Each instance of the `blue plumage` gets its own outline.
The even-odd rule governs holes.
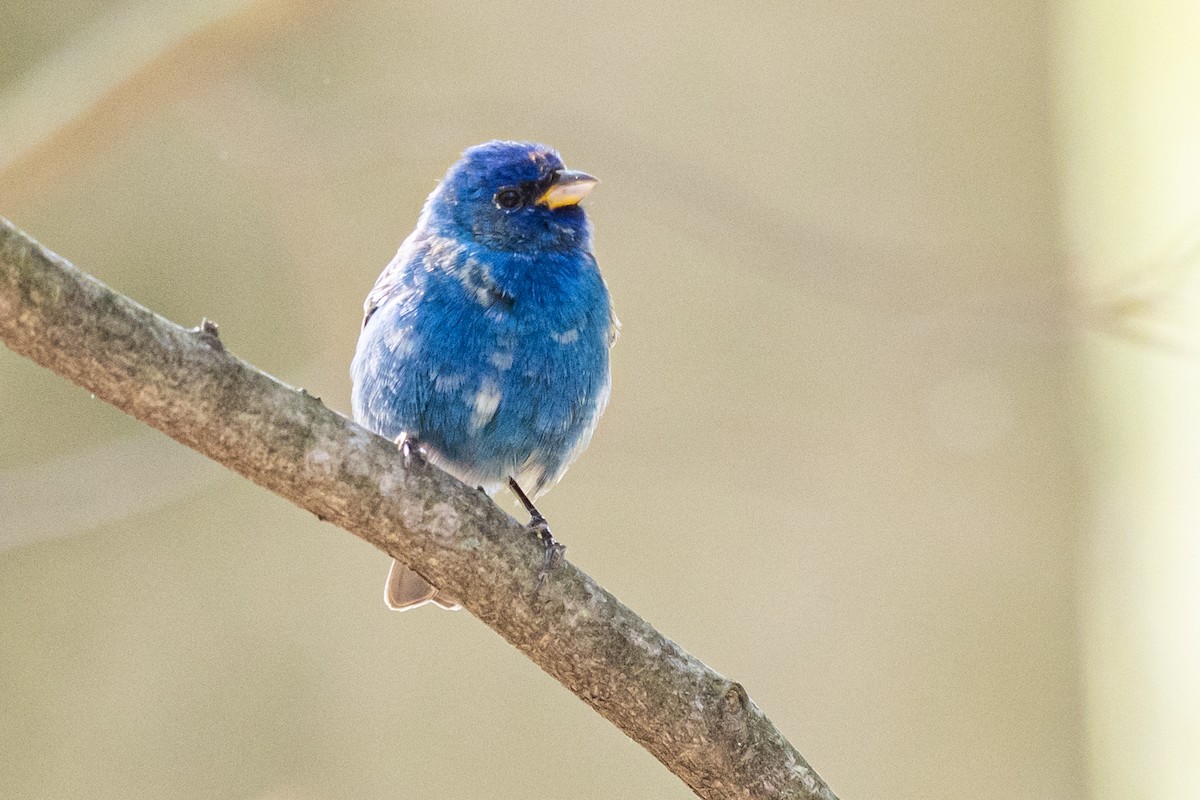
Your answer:
[[[596,181],[589,176],[567,170],[556,152],[540,144],[492,142],[468,149],[427,199],[416,228],[378,279],[365,304],[365,320],[352,366],[354,418],[387,438],[414,437],[429,459],[466,482],[494,490],[511,477],[534,498],[558,480],[588,441],[609,396],[609,351],[617,329],[606,287],[591,251],[590,227],[579,203]],[[388,600],[394,607],[409,607],[431,599],[447,606],[427,584],[413,586],[414,573],[397,575],[394,566]]]

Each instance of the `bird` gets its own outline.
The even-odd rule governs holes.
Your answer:
[[[586,447],[607,404],[611,389],[610,350],[620,330],[608,289],[592,251],[592,227],[580,203],[599,182],[591,174],[567,169],[558,151],[540,143],[494,140],[466,149],[427,197],[416,225],[366,296],[361,331],[351,365],[353,418],[364,427],[398,443],[405,455],[423,459],[493,496],[507,485],[530,513],[530,529],[539,535],[547,553],[541,580],[562,550],[533,502],[556,483]],[[403,611],[430,603],[455,611],[460,603],[401,562],[393,561],[385,592],[387,607]]]

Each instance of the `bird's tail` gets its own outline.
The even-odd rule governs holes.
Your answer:
[[[400,562],[393,560],[389,574],[385,592],[385,602],[390,609],[400,611],[416,608],[430,602],[448,610],[457,610],[461,608],[457,600],[440,591],[426,581],[418,574]]]

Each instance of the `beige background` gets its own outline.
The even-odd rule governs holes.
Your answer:
[[[1039,2],[725,4],[244,3],[0,3],[0,210],[55,251],[166,316],[191,325],[208,315],[236,353],[345,411],[362,297],[414,222],[424,196],[462,148],[493,137],[542,139],[604,182],[588,201],[600,260],[625,329],[614,355],[614,397],[591,448],[542,506],[576,563],[715,669],[738,679],[843,798],[1081,798],[1087,795],[1077,551],[1085,534],[1091,403],[1075,350],[1071,258],[1062,240],[1054,106],[1056,54],[1051,13]],[[384,611],[385,556],[197,457],[6,350],[0,351],[0,796],[8,798],[690,797],[679,780],[467,614]]]

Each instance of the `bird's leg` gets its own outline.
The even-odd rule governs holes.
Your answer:
[[[549,547],[556,543],[550,531],[547,521],[519,485],[514,478],[509,477],[508,483],[510,488],[530,515],[529,529],[539,536],[544,546]]]
[[[566,550],[566,546],[556,541],[553,536],[546,520],[519,485],[514,478],[510,477],[507,484],[530,515],[530,521],[528,527],[532,533],[538,536],[544,550],[543,565],[538,577],[538,589],[543,585],[550,571],[563,557]]]
[[[421,446],[416,437],[406,432],[401,434],[395,439],[395,443],[401,451],[403,465],[406,470],[411,468],[414,464],[419,465],[423,465],[427,460],[425,451]]]

